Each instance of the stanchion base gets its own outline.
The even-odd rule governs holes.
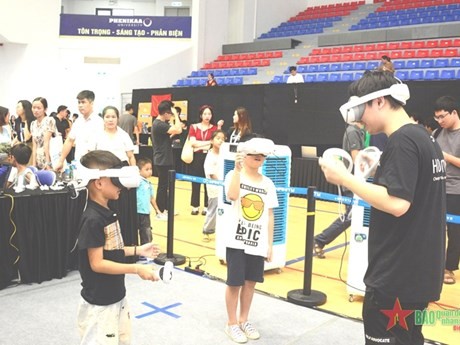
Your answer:
[[[303,306],[308,307],[312,307],[322,305],[326,303],[327,299],[327,295],[319,291],[312,290],[310,295],[303,295],[303,289],[298,289],[296,290],[292,290],[288,292],[287,296],[287,300],[292,303]]]
[[[172,261],[175,267],[183,264],[186,262],[186,257],[182,255],[178,254],[172,254],[172,257],[167,257],[167,253],[160,253],[157,258],[154,259],[154,262],[160,265],[164,265],[166,261]]]

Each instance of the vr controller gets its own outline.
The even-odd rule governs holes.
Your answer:
[[[173,276],[173,270],[174,266],[172,261],[166,261],[164,265],[158,270],[158,275],[160,278],[164,283],[168,283],[172,280]]]
[[[354,172],[355,176],[358,176],[362,178],[367,179],[378,165],[381,153],[381,151],[377,147],[371,146],[360,151],[357,156],[354,163],[356,168]],[[336,148],[331,148],[326,150],[323,154],[323,158],[328,160],[333,159],[338,159],[342,161],[350,174],[353,167],[353,162],[351,157],[349,153],[342,149]]]
[[[273,141],[269,139],[263,138],[253,138],[245,142],[238,143],[237,151],[245,154],[246,155],[253,155],[260,154],[266,156],[274,153],[275,149],[275,145]]]
[[[78,176],[77,180],[70,182],[68,186],[72,192],[72,197],[76,197],[79,191],[86,188],[89,182],[89,181],[101,178],[102,177],[110,177],[113,184],[120,188],[135,188],[139,186],[141,178],[138,167],[136,166],[125,166],[118,168],[114,168],[101,170],[97,169],[89,169],[80,164],[79,164],[76,169]]]

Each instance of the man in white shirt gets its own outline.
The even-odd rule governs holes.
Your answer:
[[[82,116],[77,118],[73,125],[64,144],[59,162],[54,169],[58,171],[62,169],[64,161],[69,153],[73,145],[75,144],[75,160],[79,161],[84,154],[95,149],[97,133],[104,130],[103,119],[93,112],[93,106],[95,97],[94,92],[87,90],[82,90],[77,96],[78,104],[78,108]]]
[[[297,69],[295,66],[291,66],[290,68],[289,66],[290,75],[288,78],[286,83],[288,84],[295,83],[304,83],[304,80],[302,75],[301,74],[297,74]]]

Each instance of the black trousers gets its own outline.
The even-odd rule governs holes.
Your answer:
[[[399,345],[424,345],[424,338],[422,332],[422,325],[415,325],[415,313],[413,312],[404,318],[400,314],[396,320],[396,324],[388,330],[390,318],[381,311],[384,310],[393,310],[395,305],[396,297],[387,297],[371,288],[368,288],[365,295],[362,314],[363,318],[366,345],[384,344]],[[407,303],[400,301],[402,311],[423,311],[427,306],[429,302],[411,303]],[[408,329],[402,328],[401,323],[405,320]]]
[[[189,174],[193,176],[205,177],[204,168],[204,163],[207,153],[195,152],[194,157],[192,162],[189,166]],[[192,207],[200,207],[200,191],[201,183],[192,183],[192,187],[191,204]],[[208,207],[208,197],[207,192],[206,185],[203,185],[204,189],[204,207]]]
[[[460,250],[460,224],[447,223],[447,235],[448,239],[446,255],[446,264],[445,268],[450,271],[454,271],[459,268]],[[456,215],[460,215],[460,195],[447,194],[447,213]]]
[[[157,165],[153,168],[157,170],[158,178],[158,184],[157,188],[156,201],[159,209],[162,213],[167,208],[168,194],[168,171],[174,168],[171,166],[159,166]]]

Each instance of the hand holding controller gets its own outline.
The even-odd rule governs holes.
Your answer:
[[[160,278],[164,283],[168,283],[172,280],[173,276],[173,270],[174,266],[172,261],[166,261],[163,267],[160,267],[159,271],[158,269],[158,275]]]
[[[378,148],[373,146],[370,146],[360,151],[356,157],[355,164],[355,176],[361,177],[365,179],[372,175],[378,164],[382,152]]]

